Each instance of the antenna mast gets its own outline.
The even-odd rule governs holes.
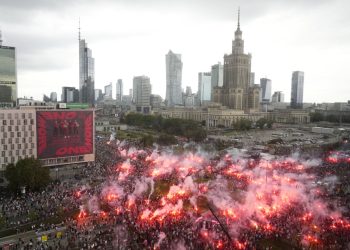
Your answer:
[[[80,18],[79,16],[79,20],[78,33],[78,39],[80,42],[81,38],[81,31],[80,22]]]

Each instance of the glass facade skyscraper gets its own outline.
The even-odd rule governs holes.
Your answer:
[[[17,95],[17,81],[16,60],[16,52],[15,47],[2,46],[0,43],[0,107],[11,107],[16,105]]]
[[[88,103],[90,107],[94,106],[95,101],[94,82],[94,59],[92,55],[91,49],[87,47],[87,44],[84,39],[80,39],[82,40],[79,40],[79,102],[82,103]]]
[[[181,60],[181,56],[180,54],[176,54],[174,53],[170,50],[166,56],[166,95],[167,105],[169,106],[182,105],[182,70],[183,65]]]
[[[291,107],[294,108],[302,108],[303,106],[303,99],[304,79],[304,72],[300,71],[294,71],[292,75],[291,94]]]

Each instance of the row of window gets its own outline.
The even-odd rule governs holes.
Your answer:
[[[19,132],[21,128],[21,131],[25,131],[27,130],[32,131],[34,127],[32,126],[34,125],[30,125],[28,126],[22,125],[21,127],[17,126],[7,126],[7,132],[8,131],[12,132],[11,131],[13,130],[17,132],[18,130]],[[0,131],[3,132],[5,131],[6,127],[6,126],[0,126]]]
[[[22,136],[27,137],[29,136],[34,137],[34,131],[26,131],[22,132],[6,132],[0,133],[0,138],[13,138],[18,137],[16,138],[16,143],[18,143],[17,141],[18,141],[17,139],[21,138]]]
[[[6,116],[8,120],[9,119],[19,119],[19,118],[23,119],[27,118],[31,119],[33,118],[33,114],[31,113],[17,113],[11,114],[13,113],[7,113],[7,115],[3,114],[5,113],[0,113],[0,119],[5,119]]]
[[[1,156],[6,158],[6,156],[14,156],[14,155],[19,156],[20,154],[20,150],[18,149],[14,151],[8,151],[8,154],[6,155],[6,151],[1,151]],[[25,155],[27,152],[28,147],[24,147],[26,148],[22,150],[22,155]],[[28,152],[31,156],[33,154],[33,150],[31,147],[28,151]]]
[[[0,149],[2,146],[2,150],[6,150],[5,151],[10,149],[13,150],[16,148],[17,149],[22,149],[22,145],[24,145],[23,147],[24,149],[28,149],[29,148],[34,149],[34,143],[26,143],[22,144],[17,144],[16,143],[17,147],[15,147],[15,144],[9,144],[11,145],[4,144],[0,145]]]
[[[57,158],[41,160],[42,164],[45,165],[52,165],[65,163],[80,162],[84,161],[84,156],[71,156],[73,157]]]
[[[34,119],[24,119],[22,120],[18,120],[16,121],[16,125],[21,125],[22,123],[23,120],[23,125],[29,125],[27,124],[34,125]],[[2,125],[15,125],[15,120],[7,120],[3,119],[2,121]]]
[[[9,157],[5,156],[7,157],[2,157],[0,158],[0,162],[2,165],[2,167],[4,167],[8,164],[12,163],[16,163],[19,160],[26,157],[31,157],[33,156],[32,153],[29,155],[27,155],[26,154],[27,152],[28,151],[24,150],[22,152],[23,154],[21,155],[25,155],[25,157],[17,155],[17,153],[15,157],[14,155]]]

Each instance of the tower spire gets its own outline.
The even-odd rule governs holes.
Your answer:
[[[240,30],[240,7],[238,7],[238,24],[237,29]]]

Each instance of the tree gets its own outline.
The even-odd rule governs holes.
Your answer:
[[[249,120],[244,118],[239,120],[234,123],[233,122],[233,127],[238,130],[247,130],[251,129],[252,125],[252,122]]]
[[[315,113],[311,113],[310,116],[311,123],[312,122],[317,122],[324,121],[324,115],[322,113],[316,112]]]
[[[144,147],[148,147],[153,145],[154,141],[154,139],[152,135],[144,135],[141,139],[141,143],[142,143]]]
[[[32,158],[27,158],[17,161],[16,165],[10,164],[6,167],[5,174],[6,179],[9,181],[9,188],[14,191],[18,191],[23,186],[32,191],[37,191],[42,189],[48,185],[50,181],[49,169],[42,166],[39,160]]]
[[[177,144],[177,138],[176,140],[175,136],[166,134],[161,134],[158,138],[157,142],[161,145],[168,145]]]

